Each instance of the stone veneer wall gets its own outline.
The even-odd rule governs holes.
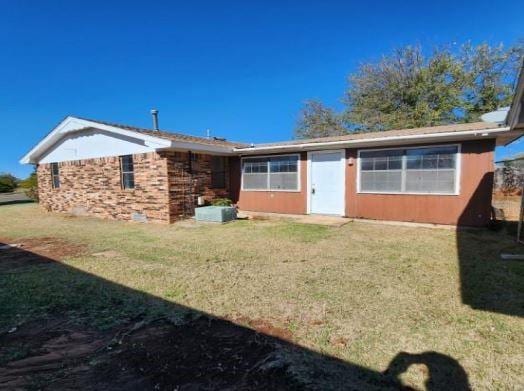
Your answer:
[[[134,213],[146,216],[148,221],[163,222],[172,222],[180,218],[193,216],[198,196],[204,196],[207,201],[217,197],[227,197],[229,193],[229,170],[226,164],[226,188],[214,190],[211,186],[211,155],[196,154],[191,163],[187,152],[167,152],[139,154],[133,156],[134,164],[135,188],[122,190],[120,180],[120,165],[118,157],[110,157],[63,162],[59,163],[60,186],[57,190],[52,188],[50,164],[40,164],[37,169],[40,203],[47,211],[92,215],[105,218],[131,220]]]

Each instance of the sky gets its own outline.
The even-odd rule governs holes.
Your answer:
[[[375,61],[395,48],[409,44],[419,44],[426,48],[442,44],[460,44],[467,41],[511,44],[524,36],[524,3],[520,1],[443,1],[433,2],[411,1],[173,1],[42,1],[0,0],[0,129],[3,140],[0,156],[0,172],[10,172],[20,177],[28,176],[33,167],[20,165],[18,160],[68,114],[151,128],[150,108],[158,108],[160,128],[203,136],[209,128],[212,134],[232,140],[257,143],[290,139],[301,107],[306,100],[314,98],[336,108],[342,108],[340,100],[346,87],[347,76],[363,62]],[[524,151],[524,142],[497,151],[497,158]]]

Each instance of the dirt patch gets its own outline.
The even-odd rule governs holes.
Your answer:
[[[125,388],[136,384],[138,377],[141,382],[141,388],[172,389],[286,389],[293,388],[293,382],[286,373],[286,365],[275,353],[278,347],[272,339],[223,320],[201,317],[186,324],[179,326],[161,322],[133,333],[124,344],[113,353],[112,363],[118,365],[117,369],[120,373],[127,372],[134,375],[121,377],[115,386]],[[115,370],[108,370],[108,365],[100,365],[98,377],[115,384],[113,378]]]
[[[110,336],[91,329],[70,323],[65,318],[57,317],[53,319],[34,321],[12,329],[0,336],[0,388],[25,388],[40,384],[42,376],[51,373],[58,373],[70,365],[88,357],[109,342]]]
[[[233,322],[248,326],[258,332],[264,334],[282,339],[291,342],[293,340],[293,336],[290,330],[280,327],[273,325],[269,320],[261,319],[252,319],[245,317],[238,317],[231,320],[234,321]]]
[[[345,348],[348,344],[348,339],[344,337],[340,336],[335,336],[330,339],[330,344],[335,347],[340,348]]]
[[[73,243],[60,238],[48,237],[43,237],[39,238],[32,238],[15,240],[0,238],[0,270],[7,270],[22,266],[53,262],[68,257],[78,256],[86,251],[86,246],[81,244]]]
[[[7,358],[0,367],[0,388],[28,388],[33,387],[55,389],[95,389],[99,390],[128,389],[190,390],[197,389],[296,389],[301,388],[287,371],[287,364],[279,352],[280,346],[274,339],[223,320],[201,316],[182,325],[176,325],[163,319],[142,326],[141,322],[127,325],[127,330],[122,329],[104,333],[69,323],[63,318],[26,324],[18,330],[0,336],[0,357]]]

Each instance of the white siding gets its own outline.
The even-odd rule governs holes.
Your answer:
[[[143,153],[155,151],[155,149],[145,145],[143,140],[137,139],[100,130],[84,130],[67,135],[45,152],[39,160],[40,163],[45,163],[94,158],[101,157],[114,156]]]

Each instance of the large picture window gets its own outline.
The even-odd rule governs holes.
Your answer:
[[[121,179],[121,185],[123,189],[134,189],[135,185],[134,178],[134,171],[133,156],[131,155],[120,156]]]
[[[359,191],[373,193],[404,193],[427,194],[457,194],[457,173],[458,145],[448,146],[421,148],[391,149],[359,152]]]
[[[298,169],[299,159],[299,155],[282,155],[278,156],[249,158],[242,159],[242,186],[243,190],[288,191],[299,191],[299,186]]]

